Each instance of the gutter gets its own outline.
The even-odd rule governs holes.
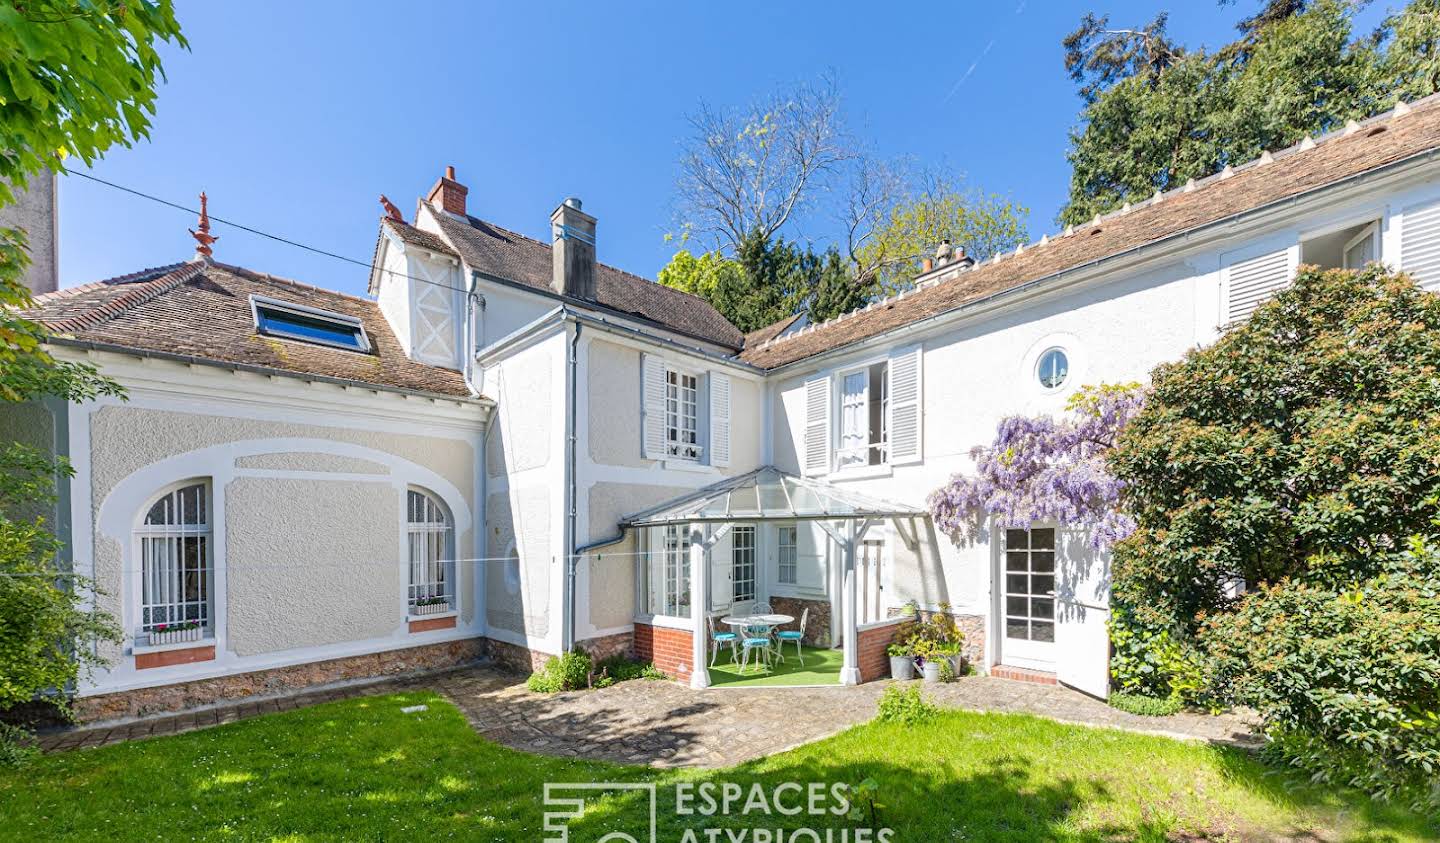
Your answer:
[[[1055,280],[1068,275],[1096,271],[1128,258],[1134,258],[1175,241],[1190,241],[1202,232],[1240,224],[1254,217],[1271,214],[1364,179],[1420,166],[1440,157],[1440,146],[1370,170],[1363,171],[1326,184],[1209,222],[1084,263],[1068,267],[1020,284],[964,303],[900,327],[813,354],[763,371],[774,374],[798,368],[863,348],[870,344],[883,344],[898,336],[929,328],[944,320],[966,315],[987,305],[997,305],[1021,294],[1033,291],[1037,286],[1050,286]],[[1073,283],[1082,283],[1083,277]]]
[[[562,304],[525,326],[498,340],[477,356],[482,365],[488,362],[557,322],[568,320],[589,325],[599,330],[644,341],[650,344],[670,348],[679,352],[699,357],[744,373],[763,376],[767,373],[766,369],[745,362],[733,356],[728,356],[702,348],[691,346],[583,312]]]
[[[481,395],[465,396],[413,389],[321,374],[307,373],[243,363],[222,361],[185,354],[137,348],[63,336],[53,335],[46,338],[47,344],[69,347],[90,351],[106,352],[145,359],[154,359],[205,367],[244,372],[273,377],[283,377],[310,382],[316,382],[369,391],[392,393],[408,397],[462,404],[474,404],[488,409],[494,407],[495,401]]]

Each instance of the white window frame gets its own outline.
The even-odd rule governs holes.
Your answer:
[[[1356,270],[1361,269],[1370,262],[1382,261],[1382,245],[1380,233],[1380,221],[1377,219],[1372,221],[1367,225],[1356,235],[1351,238],[1341,247],[1342,268]],[[1367,261],[1362,262],[1359,266],[1349,266],[1349,252],[1367,239],[1371,240],[1373,256]]]
[[[137,644],[149,645],[151,632],[159,625],[195,621],[200,621],[199,639],[213,639],[215,632],[216,617],[215,580],[214,508],[210,480],[192,478],[172,484],[147,500],[140,509],[133,528],[137,580],[133,593],[135,612],[133,635]],[[162,501],[170,499],[178,512],[182,493],[199,488],[200,499],[203,504],[203,521],[191,524],[180,523],[146,524],[150,511]],[[199,575],[199,597],[187,600],[181,592],[187,591],[183,575],[189,572],[177,564],[188,541],[200,549],[199,567],[193,571]],[[153,569],[151,547],[169,547],[168,572],[158,572]]]
[[[426,615],[457,611],[455,585],[455,539],[454,518],[439,496],[421,487],[412,486],[407,488],[405,514],[407,549],[407,580],[406,603],[408,612],[412,617],[420,613],[420,601],[443,598],[448,605],[448,609],[426,612]],[[416,520],[418,498],[421,520]]]
[[[865,363],[836,371],[833,378],[834,387],[834,423],[833,450],[831,456],[832,472],[859,472],[886,467],[890,464],[889,445],[889,405],[890,358],[871,359]],[[864,379],[865,408],[864,412],[866,423],[865,444],[854,448],[844,447],[846,432],[846,394],[845,387],[846,379],[855,375],[862,375]],[[869,441],[873,432],[869,426],[875,399],[871,392],[871,370],[877,366],[883,366],[880,380],[881,392],[879,399],[880,438],[878,442]],[[871,450],[879,450],[879,462],[871,463],[869,459]],[[858,451],[863,461],[849,462],[845,460],[854,458]]]
[[[701,373],[667,364],[665,368],[665,458],[698,462],[704,454],[703,437],[704,433],[700,425],[701,392],[704,379]],[[693,436],[693,442],[686,442],[683,435],[688,432]],[[692,424],[687,432],[684,426],[687,416]],[[691,387],[684,386],[684,379],[691,380]],[[685,391],[690,392],[690,401],[685,400]]]
[[[755,525],[735,525],[730,533],[731,539],[731,578],[732,582],[731,595],[732,603],[743,603],[752,602],[757,599],[758,571],[758,556],[757,533]],[[748,546],[743,546],[740,540],[742,536],[748,537]],[[748,586],[748,593],[742,593],[742,589]],[[748,555],[748,559],[742,559],[742,553]]]
[[[1049,345],[1037,355],[1034,372],[1035,381],[1044,392],[1051,393],[1063,390],[1071,380],[1072,364],[1070,351],[1065,347],[1058,345]],[[1065,373],[1054,385],[1045,384],[1043,367],[1047,358],[1053,352],[1064,356],[1065,362]]]
[[[657,615],[688,618],[691,613],[690,531],[689,525],[672,525],[659,528],[661,543],[660,551],[661,561],[659,583],[661,591]]]
[[[793,524],[782,524],[777,527],[776,539],[777,557],[777,582],[782,585],[798,586],[798,526]]]
[[[259,295],[253,294],[249,297],[253,323],[258,334],[286,340],[324,346],[359,353],[369,353],[374,349],[360,318]],[[262,327],[260,313],[262,308],[266,310],[279,311],[320,321],[328,321],[344,328],[358,330],[359,347]]]

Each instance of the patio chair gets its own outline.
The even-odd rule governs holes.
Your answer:
[[[752,652],[756,652],[757,665],[763,660],[765,667],[769,670],[772,640],[770,636],[770,628],[766,626],[745,626],[743,630],[741,644],[741,654],[740,673],[744,674]]]
[[[757,601],[752,604],[751,613],[757,615],[772,614],[774,611],[771,605],[768,601]]]
[[[796,645],[797,657],[803,667],[803,656],[801,647],[808,619],[808,607],[803,610],[798,630],[782,630],[777,633],[778,643],[782,648],[784,643],[792,642]]]
[[[740,637],[734,632],[717,632],[715,628],[715,615],[706,615],[707,631],[710,637],[711,645],[711,653],[710,666],[714,667],[721,645],[729,644],[732,654],[732,663],[738,662],[737,643]]]

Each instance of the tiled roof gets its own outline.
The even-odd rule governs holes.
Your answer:
[[[597,262],[595,266],[597,305],[636,316],[660,326],[739,351],[744,340],[741,332],[705,300]],[[444,238],[470,267],[545,292],[551,291],[552,269],[551,249],[549,245],[472,217],[463,222],[431,206]],[[409,233],[392,226],[408,242]],[[412,232],[419,230],[404,226]]]
[[[752,348],[759,344],[767,342],[775,338],[791,327],[797,320],[801,319],[803,314],[797,313],[746,334],[744,340],[744,348]]]
[[[382,223],[406,242],[438,253],[458,256],[455,250],[440,237],[430,232],[415,227],[387,216],[382,218]]]
[[[1310,140],[1217,175],[1059,235],[932,284],[790,335],[747,343],[741,359],[764,368],[772,368],[855,343],[1009,289],[1176,235],[1435,149],[1440,143],[1440,98],[1432,97],[1317,140]]]
[[[57,337],[283,371],[341,379],[420,392],[465,397],[471,395],[460,373],[409,360],[375,302],[227,265],[195,262],[157,268],[42,295],[24,315],[46,325]],[[257,334],[249,301],[253,294],[360,318],[373,350],[361,353]]]

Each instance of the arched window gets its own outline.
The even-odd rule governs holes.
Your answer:
[[[213,627],[213,556],[207,482],[198,482],[167,492],[151,504],[136,532],[139,543],[141,587],[140,627],[136,639],[144,638],[147,643],[165,643],[182,640],[196,640],[209,634]]]
[[[408,596],[411,614],[423,615],[449,611],[455,608],[455,572],[453,522],[443,504],[427,492],[410,489],[407,498],[407,521],[409,576]]]

